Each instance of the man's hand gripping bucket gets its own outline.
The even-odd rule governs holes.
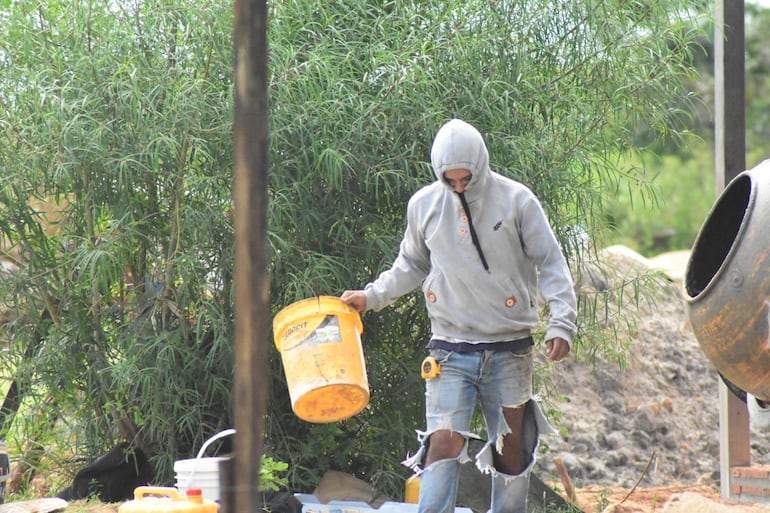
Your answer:
[[[200,488],[203,492],[203,497],[216,502],[220,502],[219,483],[219,463],[228,458],[222,457],[203,457],[207,448],[214,442],[224,437],[235,434],[236,429],[228,429],[214,435],[204,442],[195,458],[175,461],[174,465],[175,481],[176,487],[182,495],[190,488]]]

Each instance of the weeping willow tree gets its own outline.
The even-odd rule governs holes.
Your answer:
[[[0,18],[0,231],[7,268],[0,281],[4,310],[2,375],[15,385],[25,417],[5,417],[8,439],[72,445],[95,454],[124,437],[150,451],[161,482],[170,478],[172,460],[192,454],[205,438],[231,424],[233,255],[231,203],[231,3],[157,0],[113,3],[20,0],[1,4]],[[311,2],[275,2],[270,9],[271,161],[269,195],[272,314],[297,300],[363,286],[391,263],[398,248],[408,196],[434,178],[426,161],[436,128],[452,117],[464,118],[485,133],[493,169],[526,183],[539,195],[574,265],[591,256],[574,234],[601,235],[603,198],[645,185],[642,170],[619,167],[618,154],[638,146],[639,127],[660,137],[678,136],[676,108],[688,94],[679,85],[693,74],[689,64],[699,29],[683,1],[448,1]],[[372,401],[364,412],[344,422],[318,425],[301,422],[292,413],[278,352],[272,353],[266,452],[289,464],[289,486],[294,491],[311,491],[326,469],[350,471],[392,497],[401,494],[406,470],[398,463],[417,446],[412,430],[422,427],[422,383],[416,370],[429,330],[419,295],[408,295],[387,311],[365,315],[364,341]],[[582,302],[581,348],[587,353],[623,354],[622,344],[595,329],[604,314],[594,308],[610,299],[598,296]]]

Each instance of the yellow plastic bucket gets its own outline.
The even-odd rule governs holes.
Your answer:
[[[281,355],[294,412],[300,419],[316,423],[328,423],[348,418],[360,412],[369,402],[369,388],[360,336],[363,330],[359,313],[335,296],[320,296],[299,301],[278,312],[273,321],[275,344]]]

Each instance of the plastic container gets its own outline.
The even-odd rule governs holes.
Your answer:
[[[215,441],[226,436],[234,435],[236,429],[228,429],[216,434],[204,442],[195,458],[174,461],[175,484],[180,493],[184,493],[189,489],[201,489],[205,498],[215,502],[220,502],[220,488],[219,464],[228,457],[204,457],[206,449]]]
[[[369,400],[369,388],[360,336],[363,330],[359,313],[336,297],[321,296],[297,302],[279,311],[272,322],[276,347],[280,351],[294,412],[300,418],[309,422],[320,423],[334,422],[351,417],[365,408]]]
[[[217,513],[219,509],[218,504],[204,497],[200,489],[189,489],[186,495],[181,495],[177,489],[172,487],[161,487],[143,486],[135,489],[134,494],[134,500],[123,503],[118,509],[118,513]]]
[[[405,487],[405,503],[415,504],[419,504],[419,500],[420,484],[421,484],[419,476],[412,476],[406,480]]]

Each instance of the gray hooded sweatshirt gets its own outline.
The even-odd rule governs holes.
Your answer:
[[[495,342],[516,340],[528,337],[539,322],[538,290],[548,305],[550,313],[544,340],[560,337],[570,342],[576,331],[576,301],[572,279],[559,245],[538,199],[526,186],[490,170],[488,151],[481,135],[472,125],[454,118],[439,130],[432,145],[431,160],[437,181],[420,189],[411,197],[407,207],[407,226],[398,255],[391,268],[365,287],[367,309],[380,310],[421,284],[434,338],[455,342]],[[471,238],[469,219],[464,210],[459,196],[443,178],[443,172],[455,169],[468,169],[473,175],[464,193],[481,250],[488,265],[487,271]]]

